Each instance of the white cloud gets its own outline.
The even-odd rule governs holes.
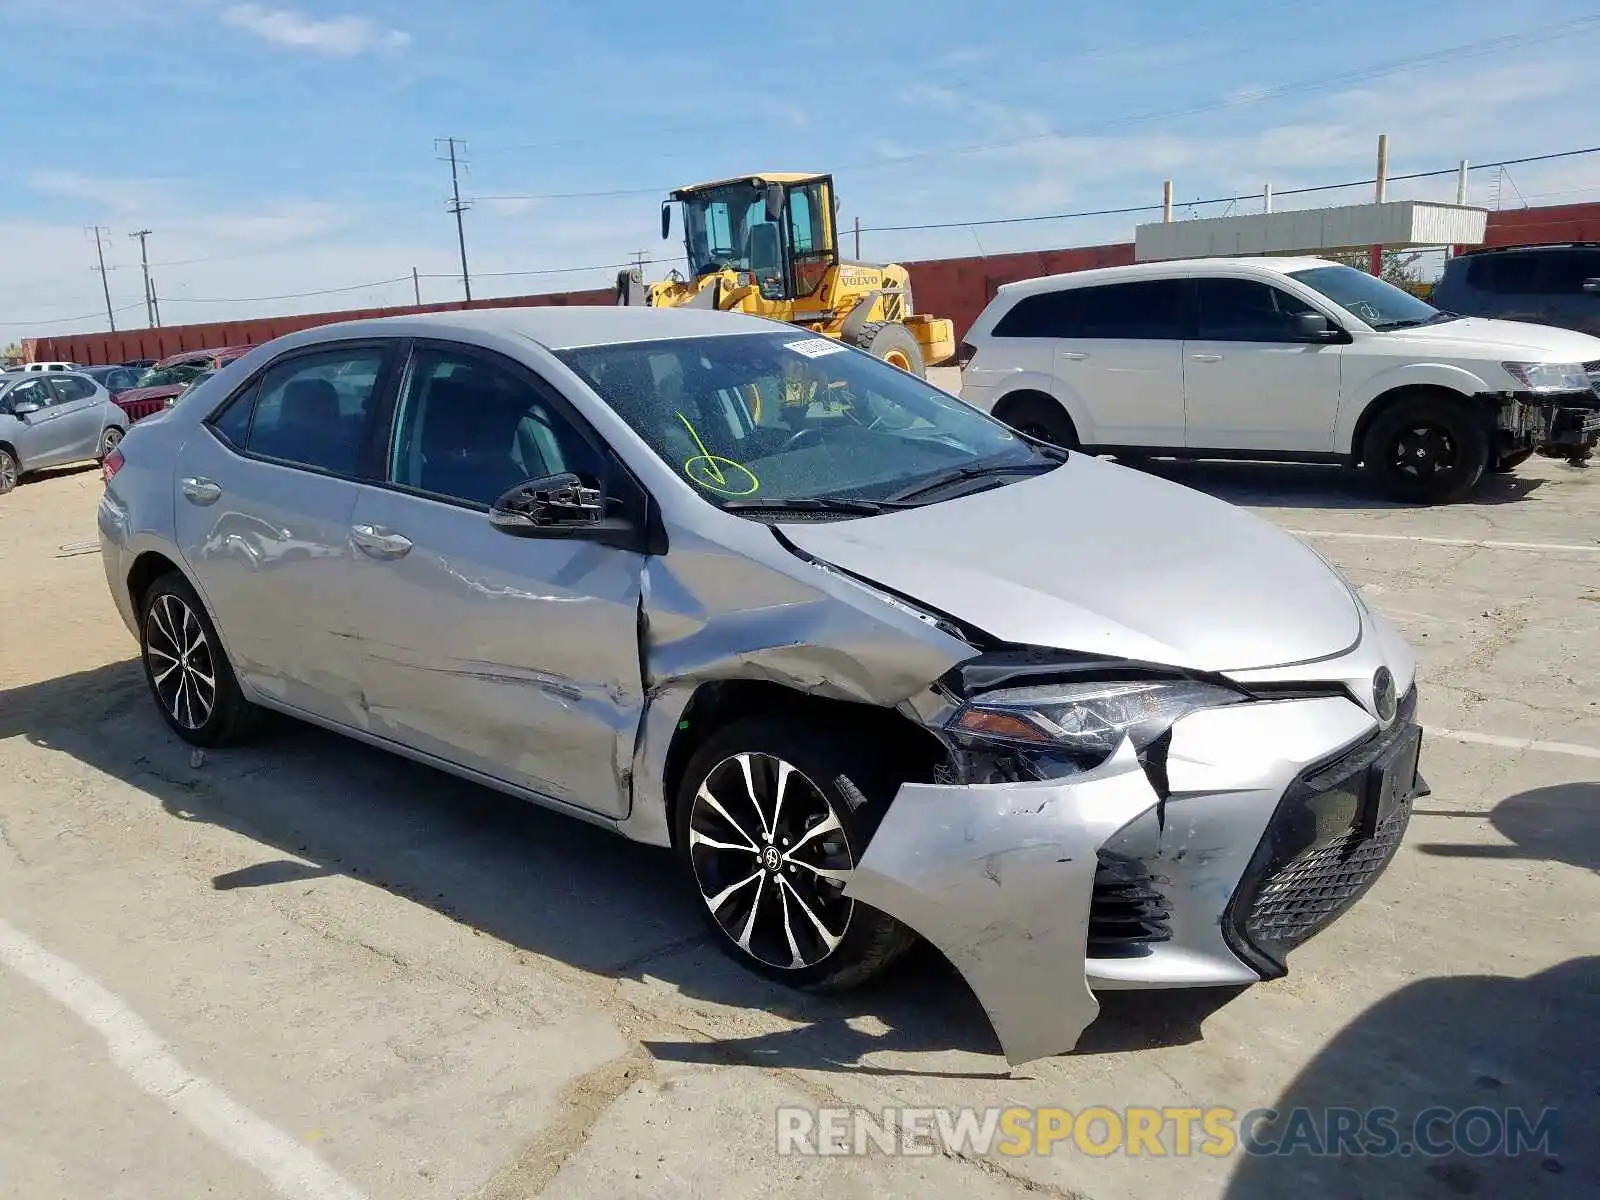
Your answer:
[[[273,9],[254,4],[236,4],[224,10],[221,18],[226,24],[246,31],[274,44],[331,56],[348,57],[374,51],[392,51],[401,49],[410,42],[410,34],[393,28],[386,28],[367,17],[345,16],[321,21],[291,9]]]

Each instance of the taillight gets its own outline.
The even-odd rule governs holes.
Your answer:
[[[125,463],[125,458],[120,448],[116,448],[106,455],[102,462],[103,480],[107,486]]]
[[[956,361],[958,367],[965,367],[976,353],[976,348],[970,342],[962,341],[958,347]]]

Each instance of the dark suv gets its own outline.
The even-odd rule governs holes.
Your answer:
[[[1430,298],[1435,307],[1464,315],[1514,320],[1557,326],[1600,337],[1600,243],[1558,244],[1487,248],[1465,252],[1450,259]],[[1540,452],[1579,463],[1590,457],[1596,438],[1593,416],[1577,408],[1563,408],[1558,415],[1550,443]],[[1599,358],[1584,363],[1597,394],[1592,408],[1600,409],[1600,362]]]

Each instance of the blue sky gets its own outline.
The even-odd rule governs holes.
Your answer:
[[[106,226],[110,285],[121,328],[144,323],[135,229],[145,227],[165,324],[408,300],[415,265],[425,301],[460,298],[454,226],[444,207],[450,180],[433,140],[448,133],[467,140],[467,238],[476,296],[606,286],[635,250],[670,257],[657,227],[660,194],[672,185],[748,169],[835,170],[846,224],[861,216],[866,257],[897,260],[1131,239],[1131,216],[881,233],[884,226],[982,220],[1157,202],[1167,176],[1182,200],[1249,193],[1237,210],[1259,208],[1259,191],[1371,177],[1377,133],[1388,132],[1395,174],[1600,144],[1593,113],[1600,17],[1582,0],[1401,6],[1369,0],[1338,3],[959,3],[947,0],[863,7],[743,4],[716,20],[709,5],[550,0],[294,0],[0,0],[0,41],[14,62],[55,62],[8,90],[3,126],[8,186],[0,192],[0,338],[105,327],[90,225]],[[1600,155],[1512,169],[1504,205],[1600,199]],[[1450,198],[1453,180],[1395,186],[1391,194]],[[1278,202],[1278,207],[1368,199],[1360,191]],[[1476,172],[1470,201],[1491,204],[1491,172]],[[1493,38],[1513,39],[1470,54],[1454,50]],[[333,295],[256,299],[338,287]]]

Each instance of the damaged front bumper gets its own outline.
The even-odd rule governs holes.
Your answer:
[[[1401,839],[1418,786],[1414,690],[1386,726],[1349,698],[1328,695],[1231,705],[1194,712],[1174,723],[1161,770],[1152,771],[1128,742],[1095,770],[1056,780],[984,784],[907,784],[901,788],[853,873],[846,893],[896,917],[940,949],[974,990],[1013,1066],[1071,1049],[1099,1011],[1095,990],[1245,984],[1283,974],[1285,954],[1345,911],[1386,867]]]

